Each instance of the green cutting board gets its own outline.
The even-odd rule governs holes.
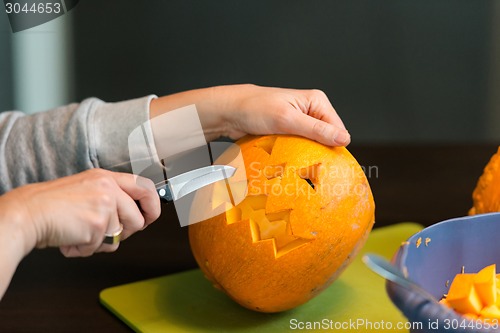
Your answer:
[[[273,332],[303,331],[368,332],[409,332],[404,329],[397,329],[398,325],[404,325],[406,320],[386,295],[385,280],[369,270],[361,261],[362,254],[366,252],[375,252],[390,259],[402,242],[421,229],[420,225],[412,223],[402,223],[396,225],[380,228],[373,231],[361,252],[340,278],[321,294],[306,304],[284,313],[268,314],[253,312],[238,305],[212,286],[198,269],[106,289],[101,292],[100,297],[102,304],[136,331],[149,333],[160,332]]]

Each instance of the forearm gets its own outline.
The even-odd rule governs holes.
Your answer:
[[[233,85],[231,86],[220,86],[193,90],[160,97],[151,101],[150,110],[150,115],[151,119],[167,112],[190,105],[196,105],[201,124],[202,124],[205,136],[208,142],[223,136],[229,136],[228,129],[228,116],[235,111],[234,101],[236,101],[243,90],[253,85]],[[155,129],[153,124],[153,134],[158,133],[162,129]]]
[[[148,121],[149,117],[149,103],[153,96],[117,103],[106,103],[95,98],[88,99],[79,104],[74,104],[29,116],[16,112],[0,113],[0,183],[0,194],[22,185],[49,180],[77,173],[89,169],[99,167],[114,171],[131,172],[128,142],[128,137],[132,130]],[[148,151],[148,147],[144,147],[143,151]]]

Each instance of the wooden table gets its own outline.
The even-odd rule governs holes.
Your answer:
[[[23,260],[0,306],[0,332],[129,332],[129,328],[99,304],[98,295],[103,288],[164,275],[196,267],[189,248],[186,228],[180,228],[172,205],[164,205],[161,218],[146,230],[124,242],[115,254],[99,254],[89,258],[65,259],[56,249],[36,250]],[[471,193],[486,163],[497,148],[496,144],[484,145],[395,145],[350,146],[350,151],[366,169],[376,201],[376,227],[404,221],[413,221],[428,225],[449,218],[465,215],[471,205]]]

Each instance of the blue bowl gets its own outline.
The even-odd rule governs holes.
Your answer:
[[[452,219],[441,222],[431,226],[414,235],[403,244],[393,259],[393,263],[403,271],[407,273],[408,277],[429,292],[438,299],[448,292],[447,281],[451,282],[456,274],[460,272],[463,265],[466,272],[474,273],[487,266],[493,264],[500,265],[500,213],[493,213]],[[500,321],[497,326],[493,321],[490,327],[482,322],[469,320],[451,310],[447,307],[424,299],[419,295],[389,281],[386,286],[389,296],[395,305],[399,308],[412,324],[411,332],[427,332],[431,333],[444,332],[500,332]],[[421,239],[421,244],[417,247],[418,239]],[[424,240],[428,239],[427,246]]]

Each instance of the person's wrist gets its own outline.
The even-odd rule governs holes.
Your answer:
[[[0,223],[2,223],[4,228],[8,229],[9,234],[12,235],[13,245],[20,253],[23,257],[29,253],[36,246],[37,240],[35,227],[31,215],[28,210],[25,202],[22,198],[18,197],[16,192],[20,190],[15,190],[0,198],[1,199],[0,208]]]
[[[233,111],[234,113],[233,103],[237,89],[233,86],[216,86],[210,88],[210,93],[209,97],[204,105],[201,105],[201,110],[198,110],[203,126],[206,127],[205,132],[209,134],[207,138],[211,137],[212,139],[216,139],[220,137],[228,137],[228,128]]]
[[[225,115],[231,115],[241,109],[241,104],[245,101],[245,97],[252,93],[253,90],[258,89],[258,86],[251,84],[236,84],[238,85],[219,86],[213,88],[217,89],[217,96],[222,96],[222,98],[219,102],[221,109]]]
[[[235,129],[235,124],[239,121],[241,121],[241,111],[245,102],[247,97],[253,93],[253,90],[260,88],[253,84],[238,84],[236,85],[218,86],[213,88],[213,94],[216,107],[213,112],[218,114],[220,126],[220,136],[231,137],[231,133],[233,133]]]

